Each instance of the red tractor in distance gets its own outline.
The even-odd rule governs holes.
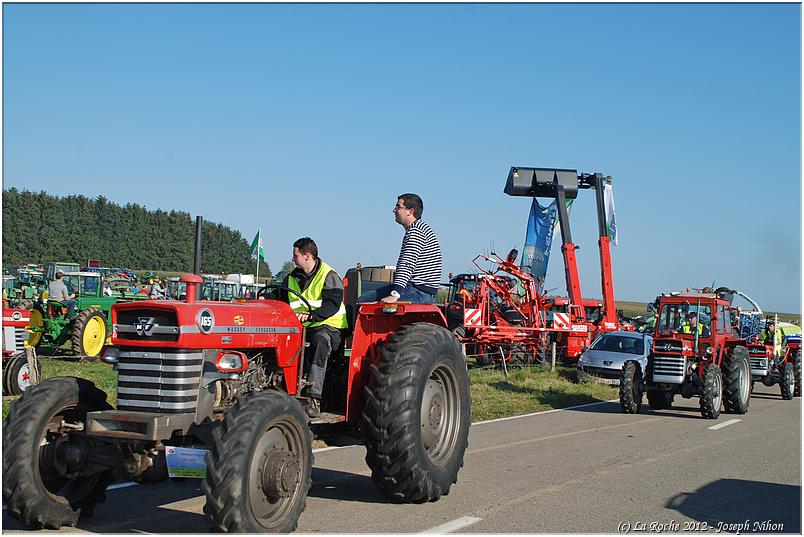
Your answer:
[[[800,336],[786,336],[778,347],[769,341],[763,341],[759,332],[749,335],[747,346],[750,357],[750,363],[752,379],[761,382],[768,387],[779,384],[781,397],[787,401],[801,396],[801,363],[800,352],[801,340]],[[778,319],[766,317],[765,322],[766,327],[771,320],[778,327]]]
[[[687,292],[660,296],[657,300],[656,312],[657,320],[652,348],[644,371],[636,360],[625,361],[620,378],[620,405],[624,413],[638,413],[641,407],[643,393],[647,393],[647,398],[651,408],[657,410],[669,408],[678,393],[685,398],[700,397],[700,411],[704,418],[717,419],[723,406],[727,413],[743,414],[748,411],[751,389],[751,376],[746,341],[735,332],[732,325],[731,303],[717,293]]]
[[[347,271],[346,301],[351,331],[342,350],[330,359],[320,416],[310,421],[302,408],[307,400],[302,394],[305,329],[287,303],[270,299],[217,302],[196,300],[200,276],[185,274],[186,299],[123,303],[112,306],[112,346],[105,348],[102,359],[118,368],[117,408],[110,407],[104,393],[87,380],[69,377],[50,378],[26,391],[12,406],[3,428],[3,498],[11,515],[33,528],[72,526],[104,499],[107,485],[118,479],[150,484],[180,475],[202,476],[206,502],[204,509],[215,530],[231,532],[289,532],[295,530],[311,484],[313,434],[323,425],[350,427],[365,438],[366,461],[379,488],[397,501],[418,503],[436,500],[455,484],[468,442],[470,399],[468,376],[459,344],[447,328],[444,316],[436,305],[356,303],[361,271]],[[184,470],[170,458],[180,450],[197,454],[197,448],[207,448],[206,456]]]
[[[3,323],[2,357],[3,377],[3,394],[11,396],[20,394],[27,389],[41,377],[39,373],[39,362],[32,346],[29,350],[26,344],[30,334],[26,330],[30,323],[30,311],[19,309],[3,307],[2,313]]]

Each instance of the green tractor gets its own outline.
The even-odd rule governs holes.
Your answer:
[[[26,268],[21,268],[11,272],[14,274],[14,284],[13,297],[9,295],[9,305],[21,309],[30,310],[41,295],[43,291],[47,289],[47,281],[42,271]]]
[[[112,304],[148,298],[144,295],[127,294],[104,292],[103,282],[99,274],[94,272],[69,272],[64,274],[63,280],[71,294],[75,293],[76,307],[72,316],[68,316],[68,308],[63,303],[53,300],[42,300],[35,305],[31,313],[29,344],[33,346],[44,345],[54,347],[58,347],[69,341],[74,352],[89,358],[96,358],[105,344],[110,333],[110,311]]]

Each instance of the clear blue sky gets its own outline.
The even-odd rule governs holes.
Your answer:
[[[564,167],[612,175],[621,239],[613,254],[616,298],[648,301],[662,291],[714,283],[742,289],[767,309],[793,312],[801,310],[801,17],[799,5],[571,5],[3,5],[4,187],[66,194],[103,195],[117,203],[137,202],[151,209],[180,209],[236,228],[249,240],[262,227],[268,260],[274,272],[290,258],[292,241],[308,234],[318,242],[321,256],[341,272],[354,264],[395,264],[403,231],[390,213],[398,194],[411,191],[424,197],[425,219],[437,231],[444,254],[444,273],[470,270],[472,257],[494,244],[500,254],[522,245],[531,200],[506,196],[502,191],[510,165]],[[601,297],[597,252],[594,195],[584,190],[571,214],[584,296]],[[546,287],[564,289],[559,238],[555,242]]]

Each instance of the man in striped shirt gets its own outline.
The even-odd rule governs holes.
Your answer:
[[[359,302],[375,301],[380,298],[383,303],[393,303],[397,301],[406,301],[414,303],[430,304],[434,303],[441,277],[442,261],[440,248],[437,238],[428,224],[421,220],[423,209],[422,199],[417,194],[407,193],[399,196],[393,211],[396,222],[403,226],[406,230],[398,260],[393,284],[361,295]]]

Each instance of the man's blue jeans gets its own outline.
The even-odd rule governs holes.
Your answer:
[[[433,304],[435,300],[435,296],[417,289],[409,282],[400,295],[399,301],[403,301],[421,304]],[[364,293],[358,298],[358,303],[369,302],[375,302],[389,296],[393,289],[393,285],[387,285],[375,290]]]

